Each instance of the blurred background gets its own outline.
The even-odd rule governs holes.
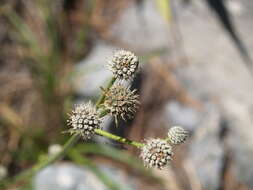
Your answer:
[[[105,85],[112,75],[106,68],[107,60],[118,49],[130,50],[140,57],[141,63],[139,72],[131,85],[140,92],[141,106],[133,121],[121,122],[119,127],[115,128],[114,121],[108,117],[104,123],[104,128],[114,133],[140,141],[149,137],[165,137],[169,128],[174,125],[180,125],[189,130],[191,135],[187,143],[177,148],[170,169],[146,171],[139,160],[139,152],[135,149],[98,137],[87,143],[81,142],[70,151],[63,160],[44,169],[26,183],[12,184],[11,190],[101,190],[112,189],[135,190],[141,189],[174,190],[246,190],[253,189],[253,132],[252,128],[253,118],[253,63],[251,59],[253,47],[253,0],[66,0],[1,0],[0,7],[0,181],[13,176],[61,150],[61,146],[70,136],[61,132],[68,130],[66,119],[74,104],[83,101],[91,100],[95,101],[101,91],[99,87]]]

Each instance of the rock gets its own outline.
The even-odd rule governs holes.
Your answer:
[[[221,114],[218,116],[226,121],[228,130],[227,135],[224,140],[226,148],[231,153],[231,157],[234,175],[237,176],[235,180],[239,183],[248,185],[249,190],[253,188],[253,170],[250,166],[253,159],[253,150],[252,111],[253,101],[252,74],[242,61],[239,54],[230,39],[212,14],[201,0],[194,3],[188,8],[183,7],[177,2],[176,6],[178,13],[179,26],[181,30],[185,49],[191,64],[187,67],[181,68],[176,72],[179,79],[184,85],[189,93],[195,98],[202,102],[211,101],[214,107],[216,105],[217,113]],[[219,133],[214,131],[194,139],[190,146],[191,152],[190,158],[192,156],[198,171],[203,186],[212,189],[217,188],[219,183],[219,170],[223,153],[222,146],[217,139]],[[253,4],[251,0],[246,0],[237,3],[233,14],[236,28],[237,28],[242,39],[248,48],[248,52],[252,52],[253,45],[252,29],[253,23],[249,21],[253,19],[253,15],[251,11]],[[211,127],[210,118],[206,116],[206,121],[202,125],[203,131],[201,127],[196,130],[196,134],[202,133],[205,128],[212,128],[217,131],[218,122]],[[177,113],[177,116],[185,114],[184,110]],[[240,6],[240,12],[238,12],[238,6]],[[179,120],[184,117],[181,116]]]
[[[134,3],[130,3],[130,5],[123,13],[116,23],[112,26],[111,31],[112,37],[126,44],[130,47],[132,47],[134,51],[143,52],[147,52],[152,51],[157,49],[168,48],[168,42],[170,38],[168,35],[169,32],[167,23],[161,16],[156,7],[155,1],[149,0],[144,0],[139,8]]]
[[[35,190],[106,190],[108,189],[90,170],[85,167],[81,167],[68,163],[60,163],[49,166],[41,171],[35,176],[34,183]],[[122,190],[133,190],[138,189],[134,183],[134,179],[131,177],[126,175],[123,171],[118,168],[108,166],[100,165],[99,168],[110,178],[121,187]]]
[[[227,7],[230,12],[231,13],[235,16],[239,16],[244,13],[245,9],[243,5],[240,1],[232,0],[228,0],[230,1],[226,1],[226,3]]]
[[[194,130],[199,123],[201,119],[201,113],[190,107],[186,107],[186,106],[179,103],[175,101],[171,101],[166,105],[165,110],[167,120],[168,119],[171,126],[181,126],[190,131],[194,131]]]
[[[72,80],[73,80],[74,90],[75,88],[76,94],[77,93],[83,96],[96,96],[101,92],[100,87],[104,85],[112,76],[111,72],[107,69],[107,60],[113,53],[117,48],[109,45],[107,45],[100,41],[97,41],[97,43],[88,57],[77,65],[75,70],[76,70]]]
[[[233,99],[228,99],[223,102],[224,116],[226,118],[227,124],[229,128],[229,131],[227,139],[227,144],[228,148],[232,155],[233,161],[233,167],[237,180],[242,183],[246,184],[253,189],[253,168],[248,166],[252,165],[251,164],[253,159],[253,136],[252,125],[253,121],[252,114],[252,103],[248,104],[241,99],[237,100]]]
[[[191,166],[194,170],[196,174],[196,179],[201,185],[203,189],[208,190],[218,190],[220,186],[223,167],[224,162],[225,150],[222,142],[220,138],[222,116],[220,112],[220,108],[212,102],[205,101],[202,105],[203,107],[201,112],[195,110],[182,104],[173,101],[166,104],[166,114],[169,122],[171,126],[175,125],[179,125],[192,132],[193,134],[189,140],[188,145],[188,153],[185,159]]]
[[[211,105],[207,105],[205,111],[206,111],[201,121],[197,127],[197,129],[191,141],[188,158],[192,163],[196,171],[199,180],[202,185],[203,189],[208,190],[218,190],[221,182],[222,168],[223,164],[224,152],[223,147],[219,139],[220,129],[220,124],[221,120],[219,112],[216,107]]]

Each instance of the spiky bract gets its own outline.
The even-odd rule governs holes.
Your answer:
[[[136,93],[136,90],[130,90],[130,88],[129,87],[125,87],[121,85],[117,84],[117,85],[112,86],[109,90],[104,92],[105,94],[105,99],[103,105],[106,111],[107,109],[109,113],[117,118],[120,117],[125,120],[127,119],[125,118],[132,118],[134,113],[136,112],[139,105],[140,104],[138,98],[139,97]]]

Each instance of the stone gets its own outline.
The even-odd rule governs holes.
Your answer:
[[[111,56],[113,55],[113,51],[117,49],[117,47],[111,46],[106,44],[101,41],[97,41],[95,45],[95,46],[90,54],[86,59],[77,64],[76,69],[75,67],[75,72],[72,79],[74,87],[75,92],[80,95],[89,97],[96,96],[101,92],[100,87],[106,84],[107,81],[113,76],[111,72],[107,68],[107,59]]]
[[[196,130],[191,140],[191,143],[189,149],[189,154],[187,157],[191,162],[196,171],[199,180],[202,185],[203,189],[208,190],[216,190],[219,188],[221,181],[222,169],[223,165],[224,151],[222,144],[219,139],[220,130],[221,130],[220,126],[221,118],[219,112],[216,107],[211,105],[207,105],[205,111],[206,111],[201,121],[198,125]]]
[[[59,163],[49,166],[41,171],[35,176],[34,183],[35,190],[109,190],[86,166],[82,167],[68,163]],[[133,178],[131,176],[127,176],[121,169],[110,166],[100,165],[97,167],[116,183],[120,186],[122,190],[136,190],[137,188]]]
[[[181,126],[190,131],[194,131],[194,130],[200,121],[201,119],[201,113],[196,110],[192,108],[179,103],[175,101],[169,101],[165,107],[165,112],[166,118],[172,127],[173,126]]]

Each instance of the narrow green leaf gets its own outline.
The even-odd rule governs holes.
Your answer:
[[[113,190],[117,190],[121,189],[119,184],[118,184],[110,178],[103,172],[93,163],[88,159],[81,155],[77,150],[73,149],[68,153],[68,155],[72,160],[73,161],[78,164],[83,165],[84,165],[92,171],[96,176],[102,182],[110,189]]]

